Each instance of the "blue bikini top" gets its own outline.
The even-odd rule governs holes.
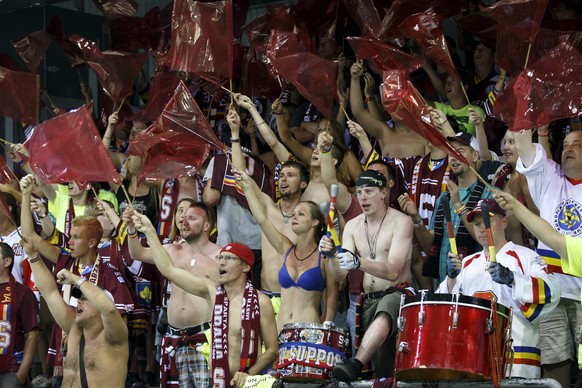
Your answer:
[[[326,288],[326,283],[321,270],[321,253],[319,253],[317,267],[314,267],[307,270],[300,275],[298,281],[296,282],[291,278],[286,267],[286,262],[289,255],[294,247],[291,247],[286,254],[284,262],[278,274],[278,279],[282,288],[300,287],[307,291],[322,291]]]

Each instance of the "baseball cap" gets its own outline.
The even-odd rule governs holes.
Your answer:
[[[254,255],[250,248],[246,245],[241,243],[235,242],[231,242],[233,243],[228,244],[221,249],[220,253],[227,252],[232,253],[238,257],[247,264],[252,267],[254,265],[255,259]]]
[[[386,188],[387,183],[386,177],[381,172],[374,170],[367,170],[362,172],[357,179],[356,183],[356,187],[371,187]]]
[[[484,202],[487,206],[489,211],[490,217],[496,214],[504,216],[506,215],[505,209],[502,209],[496,201],[492,199],[484,199],[479,201],[474,209],[467,214],[467,220],[472,223],[474,216],[482,212],[481,207]]]
[[[470,134],[465,132],[459,132],[453,137],[451,136],[446,138],[449,142],[453,142],[455,141],[471,147],[474,151],[480,152],[479,144],[478,143],[477,139]]]

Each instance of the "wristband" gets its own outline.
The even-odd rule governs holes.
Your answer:
[[[457,213],[460,218],[461,218],[465,215],[469,213],[470,210],[469,209],[465,207],[463,210],[458,213]]]
[[[328,155],[330,154],[333,147],[334,146],[330,146],[330,147],[326,149],[321,149],[320,147],[320,151],[322,155]]]
[[[467,206],[463,204],[460,208],[456,209],[455,208],[455,213],[458,215],[467,209],[466,207]]]
[[[422,226],[423,226],[423,221],[421,217],[419,217],[419,220],[420,221],[416,222],[413,220],[412,219],[414,228],[418,228]]]
[[[127,233],[128,237],[129,237],[133,239],[137,238],[137,230],[132,233],[127,232],[129,233]]]
[[[539,131],[538,133],[538,137],[547,137],[549,136],[549,132],[544,134],[541,134]]]
[[[265,121],[263,121],[259,123],[255,123],[255,124],[258,128],[259,125],[265,124]]]
[[[85,277],[81,276],[77,282],[76,282],[74,286],[78,289],[80,289],[81,285],[87,280]]]
[[[239,138],[233,139],[235,138],[231,138],[230,141],[232,143],[239,143],[240,141],[240,139]]]
[[[36,257],[31,259],[32,258],[28,258],[29,263],[32,264],[37,262],[41,260],[41,258],[40,253],[39,255],[38,252]]]

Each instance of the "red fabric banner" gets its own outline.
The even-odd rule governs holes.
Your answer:
[[[509,83],[503,94],[499,96],[494,107],[496,117],[507,124],[510,131],[517,131],[534,128],[548,124],[557,119],[580,116],[582,112],[582,53],[567,42],[563,42],[548,53],[537,62],[520,73]]]
[[[463,163],[469,164],[463,156],[457,152],[455,148],[448,142],[441,132],[436,129],[433,125],[430,116],[429,108],[422,97],[409,79],[407,73],[401,70],[384,71],[383,76],[384,81],[382,85],[382,102],[384,107],[391,116],[400,121],[436,146]]]
[[[497,21],[505,24],[510,28],[514,35],[525,42],[532,43],[540,27],[549,0],[500,0],[482,11],[493,16]]]
[[[92,119],[90,106],[83,106],[75,110],[59,115],[36,126],[27,144],[30,154],[29,163],[35,174],[45,183],[66,183],[72,181],[86,182],[91,181],[106,182],[111,181],[121,184],[121,178],[102,143],[102,139]]]
[[[39,108],[40,76],[26,72],[12,71],[0,66],[0,115],[9,117],[18,122],[29,124],[34,124],[38,123]]]

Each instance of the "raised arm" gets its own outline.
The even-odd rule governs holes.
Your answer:
[[[99,311],[103,322],[105,336],[108,342],[113,345],[120,345],[127,342],[128,334],[128,329],[121,315],[118,311],[113,300],[100,288],[94,284],[79,276],[72,273],[66,269],[62,269],[57,275],[57,281],[62,285],[68,284],[76,287],[82,292],[84,297]]]
[[[32,237],[28,235],[23,234],[21,244],[28,258],[36,284],[47,304],[52,315],[57,323],[65,333],[69,333],[75,321],[75,312],[64,301],[59,291],[51,273],[46,267],[38,252],[30,241],[32,241]]]
[[[337,176],[335,166],[336,161],[332,156],[331,150],[334,145],[332,144],[333,138],[328,132],[322,132],[318,138],[318,146],[321,150],[321,172],[324,183],[329,193],[333,184],[338,185],[338,192],[336,202],[336,208],[340,213],[344,213],[348,208],[351,202],[351,196],[345,185],[337,180]]]
[[[548,222],[536,215],[528,209],[512,195],[509,193],[498,190],[494,194],[494,198],[503,209],[510,211],[514,214],[527,230],[544,243],[559,254],[562,260],[568,261],[565,236],[557,232]]]
[[[426,252],[430,251],[434,238],[434,234],[425,227],[425,222],[419,214],[416,204],[410,197],[408,193],[404,193],[398,197],[398,202],[402,211],[409,216],[413,224],[414,230],[414,234],[422,250]],[[431,220],[427,220],[427,224]]]
[[[299,160],[305,164],[309,166],[312,155],[312,149],[302,144],[294,138],[283,115],[277,115],[276,118],[277,122],[277,126],[280,137],[283,142]]]
[[[33,175],[29,174],[21,179],[20,185],[22,194],[21,215],[21,232],[23,236],[25,235],[29,236],[30,242],[40,254],[55,264],[58,259],[60,251],[58,247],[52,245],[45,240],[34,231],[33,221],[31,209],[31,200],[32,190],[35,184],[35,179]]]
[[[476,136],[479,146],[479,155],[481,160],[491,160],[491,155],[489,151],[489,147],[485,131],[484,123],[483,118],[480,113],[471,106],[469,109],[469,121],[474,124],[475,128]]]
[[[134,211],[133,216],[133,221],[136,228],[139,232],[144,233],[147,238],[150,245],[151,252],[156,266],[162,275],[182,289],[194,295],[204,298],[210,303],[211,297],[210,289],[217,286],[211,281],[195,275],[187,271],[177,267],[173,262],[170,256],[159,241],[156,230],[147,216]]]
[[[236,111],[235,107],[231,104],[228,110],[226,119],[231,131],[231,144],[232,162],[234,166],[238,169],[245,170],[246,166],[240,142],[240,132],[241,122],[240,117]],[[237,99],[241,100],[249,97],[237,95]]]
[[[154,254],[152,251],[151,246],[153,243],[148,237],[149,248],[144,247],[139,240],[136,227],[134,223],[134,213],[135,211],[132,206],[128,206],[123,213],[122,218],[123,222],[126,224],[127,230],[127,237],[129,251],[132,259],[151,264],[155,264],[154,259]],[[155,241],[159,242],[157,235]]]
[[[388,126],[381,119],[380,121],[364,108],[363,103],[362,92],[360,84],[360,78],[363,72],[362,64],[357,62],[352,65],[350,72],[351,76],[350,97],[350,105],[353,113],[359,123],[360,123],[367,133],[376,138],[381,139],[384,131],[388,130]]]
[[[250,210],[269,242],[278,253],[282,255],[285,253],[285,249],[287,245],[292,244],[286,236],[279,232],[272,222],[268,219],[265,207],[261,203],[255,192],[251,186],[251,180],[246,173],[233,169],[236,182],[243,188]]]

